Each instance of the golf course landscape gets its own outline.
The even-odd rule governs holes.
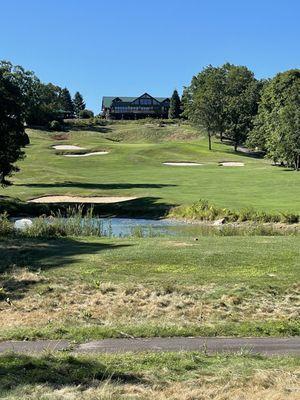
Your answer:
[[[0,340],[66,339],[75,343],[104,338],[160,337],[181,336],[279,337],[300,335],[299,310],[299,252],[300,236],[295,229],[292,234],[275,234],[219,233],[205,234],[197,232],[197,223],[189,234],[181,235],[140,235],[138,230],[125,237],[68,236],[63,237],[31,232],[3,237],[0,243],[1,300],[0,307],[1,317]],[[206,199],[217,206],[237,210],[250,208],[268,213],[299,213],[299,175],[293,171],[272,166],[268,160],[242,152],[235,153],[230,145],[215,140],[212,151],[207,151],[207,140],[200,130],[185,122],[162,124],[155,122],[119,121],[84,129],[80,128],[61,133],[28,129],[31,144],[26,148],[26,159],[19,163],[21,171],[13,177],[13,185],[3,190],[2,205],[18,216],[19,211],[36,214],[47,204],[26,203],[33,199],[48,196],[71,196],[76,202],[76,197],[111,199],[107,204],[95,204],[95,211],[106,215],[166,218],[174,206],[188,206],[200,199]],[[227,383],[227,395],[239,393],[252,385],[255,393],[282,393],[298,379],[299,358],[278,356],[270,359],[250,354],[252,349],[245,349],[245,353],[230,355],[207,355],[203,353],[147,353],[123,355],[65,356],[50,355],[30,356],[2,355],[2,372],[24,371],[30,363],[31,372],[13,373],[8,380],[0,378],[0,382],[7,399],[17,399],[27,391],[30,399],[39,399],[53,392],[51,385],[56,387],[56,395],[80,398],[159,398],[190,399],[190,392],[198,398],[214,395],[221,400]],[[188,166],[166,165],[162,163],[194,162],[202,165]],[[219,166],[221,162],[243,163],[243,166]],[[86,157],[65,157],[95,152],[102,152]],[[89,387],[93,375],[94,389]],[[44,211],[51,212],[51,203]],[[127,200],[118,202],[119,197]]]
[[[212,152],[207,149],[207,141],[201,132],[187,123],[173,124],[168,123],[161,127],[156,122],[148,123],[136,121],[121,121],[98,127],[94,130],[72,130],[64,134],[37,130],[28,130],[31,142],[27,148],[25,161],[18,162],[21,170],[14,178],[14,184],[3,191],[3,195],[25,201],[38,197],[53,195],[86,196],[131,196],[137,198],[133,203],[133,209],[142,216],[150,212],[155,216],[162,216],[159,210],[167,210],[178,205],[189,205],[201,199],[205,199],[218,206],[237,210],[250,207],[267,212],[289,212],[299,213],[299,205],[300,187],[298,174],[289,169],[272,166],[270,161],[241,152],[236,153],[229,144],[214,143]],[[195,166],[176,166],[164,165],[163,162],[195,162],[203,165]],[[109,153],[85,157],[67,157],[65,155],[104,151]],[[63,146],[75,145],[85,150],[55,150],[54,145]],[[223,162],[243,163],[245,166],[219,166]],[[130,201],[126,206],[131,209]]]
[[[0,400],[300,400],[300,125],[299,2],[216,0],[208,2],[194,0],[136,1],[17,1],[1,1],[0,48]]]

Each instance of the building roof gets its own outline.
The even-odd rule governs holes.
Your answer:
[[[102,100],[102,104],[104,108],[109,108],[111,105],[114,99],[119,99],[123,102],[129,104],[127,103],[131,103],[135,100],[143,96],[130,97],[118,96],[103,96]],[[170,98],[167,97],[153,97],[156,101],[161,102]]]

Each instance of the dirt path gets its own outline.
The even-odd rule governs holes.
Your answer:
[[[10,350],[19,353],[40,353],[46,351],[56,351],[69,350],[73,353],[81,353],[92,354],[152,351],[156,352],[163,351],[200,351],[209,354],[213,354],[222,352],[229,353],[247,352],[257,354],[257,353],[268,356],[277,355],[287,355],[300,356],[300,337],[280,338],[213,338],[191,337],[187,338],[183,337],[165,338],[157,338],[141,339],[122,338],[120,339],[107,339],[89,342],[73,346],[70,342],[63,340],[12,341],[0,342],[0,354]]]

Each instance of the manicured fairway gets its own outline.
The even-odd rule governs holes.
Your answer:
[[[235,154],[230,146],[214,142],[212,152],[207,151],[207,140],[199,135],[196,130],[188,125],[176,126],[154,127],[133,122],[111,124],[101,132],[87,131],[70,131],[68,140],[55,140],[52,133],[39,131],[29,131],[31,144],[26,150],[27,158],[19,164],[21,171],[13,178],[14,186],[1,190],[1,194],[26,200],[43,195],[63,195],[108,196],[112,195],[125,196],[138,196],[142,198],[141,203],[164,204],[168,206],[192,203],[202,197],[219,206],[238,209],[251,206],[259,210],[300,212],[300,174],[273,166],[267,160],[252,158],[242,153]],[[57,151],[51,147],[57,144],[78,145],[90,151],[109,151],[109,154],[78,158],[62,156],[69,151]],[[196,162],[204,165],[198,166],[165,166],[163,162]],[[222,167],[217,164],[222,161],[243,162],[245,166],[235,167]]]

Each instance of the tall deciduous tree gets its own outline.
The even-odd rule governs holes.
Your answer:
[[[21,149],[30,141],[24,131],[23,120],[23,107],[24,101],[21,90],[19,88],[6,74],[5,69],[0,67],[0,185],[5,186],[10,184],[7,178],[13,174],[11,173],[18,171],[18,168],[13,164],[18,160],[24,157],[24,153]]]
[[[208,136],[208,145],[210,151],[212,147],[211,140],[213,135],[218,134],[222,137],[224,130],[224,111],[225,81],[224,70],[221,68],[217,68],[212,66],[208,66],[196,76],[194,76],[189,87],[185,88],[183,95],[184,116],[188,118],[193,122],[205,129]]]
[[[11,62],[7,61],[0,61],[0,67],[3,72],[3,76],[5,76],[19,88],[20,93],[22,97],[22,105],[24,118],[27,123],[30,123],[30,120],[34,114],[36,114],[37,109],[39,102],[39,91],[41,83],[39,79],[35,75],[32,71],[26,71],[23,67],[19,66],[14,66]]]
[[[266,152],[268,157],[275,162],[283,163],[297,170],[300,170],[300,70],[290,70],[285,72],[277,74],[274,78],[265,84],[262,93],[254,128],[250,134],[247,143],[251,147],[258,147]]]
[[[174,90],[174,91],[170,100],[170,105],[169,109],[168,116],[170,119],[174,119],[179,118],[181,111],[181,101],[177,90]]]
[[[11,63],[7,61],[0,61],[0,67],[3,71],[4,76],[8,78],[13,83],[18,87],[21,95],[23,114],[25,120],[28,125],[48,125],[49,122],[60,116],[58,112],[62,107],[61,100],[62,90],[59,86],[51,84],[52,83],[46,84],[42,83],[35,75],[32,71],[26,71],[22,66],[15,66]]]
[[[206,130],[209,141],[209,149],[211,149],[211,140],[212,136],[218,134],[222,142],[225,133],[227,138],[231,139],[236,150],[238,145],[244,142],[248,133],[252,127],[252,122],[257,110],[257,105],[259,97],[259,85],[252,72],[245,67],[232,65],[227,63],[221,67],[217,67],[209,66],[192,79],[191,85],[185,89],[183,99],[184,111],[184,115],[201,126]]]
[[[230,139],[233,143],[235,151],[237,151],[237,147],[245,142],[250,131],[253,127],[254,118],[257,113],[259,97],[260,95],[260,84],[255,78],[253,72],[243,66],[237,66],[230,64],[226,64],[222,67],[225,73],[225,91],[223,113],[224,120],[223,125],[225,129],[226,137]]]
[[[84,110],[86,107],[85,103],[81,94],[77,91],[75,94],[73,101],[75,114],[77,117],[78,119],[80,111]]]

